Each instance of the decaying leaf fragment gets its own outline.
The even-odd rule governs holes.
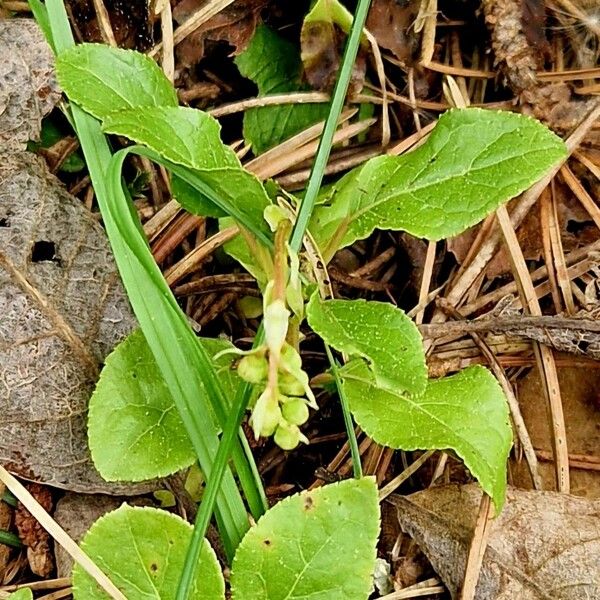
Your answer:
[[[29,139],[38,140],[41,127],[41,120],[54,106],[60,98],[60,92],[54,75],[53,62],[53,55],[37,25],[30,19],[7,19],[0,21],[0,113],[0,147],[3,151],[23,149]]]
[[[149,487],[107,484],[93,468],[87,445],[86,422],[87,404],[104,358],[135,326],[135,320],[121,285],[105,234],[100,225],[78,200],[69,195],[50,173],[43,159],[24,151],[27,140],[39,136],[41,120],[53,107],[60,96],[53,76],[52,53],[33,21],[17,19],[0,23],[0,111],[0,463],[15,473],[32,480],[83,492],[136,493]]]
[[[600,599],[600,502],[553,492],[531,492],[509,489],[504,510],[493,522],[475,596],[479,600],[582,600]],[[427,556],[455,599],[457,598],[463,578],[466,558],[481,499],[481,490],[477,485],[456,486],[434,488],[405,497],[393,496],[388,499],[397,507],[399,521],[403,530],[412,536]]]

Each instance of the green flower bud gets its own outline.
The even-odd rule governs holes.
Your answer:
[[[308,406],[304,400],[300,398],[288,398],[283,402],[281,411],[284,419],[289,423],[295,425],[302,425],[308,420],[309,414]]]
[[[256,439],[260,436],[268,437],[274,433],[277,427],[282,420],[282,415],[278,400],[272,393],[271,389],[266,389],[259,397],[254,407],[251,419],[252,426]]]
[[[303,384],[296,379],[292,374],[288,373],[279,373],[278,384],[280,391],[284,394],[291,396],[301,396],[305,393]]]
[[[259,383],[267,378],[268,370],[268,361],[263,354],[249,354],[240,360],[237,367],[237,374],[245,381],[255,384]]]
[[[269,305],[265,307],[264,314],[264,323],[265,339],[268,347],[271,352],[278,354],[284,344],[288,328],[288,322],[290,315],[289,309],[287,309],[283,300],[278,299],[273,301]]]
[[[282,420],[282,414],[281,410],[279,406],[271,406],[266,413],[265,419],[262,425],[260,432],[260,436],[265,437],[269,437],[273,435]]]
[[[280,424],[275,431],[274,440],[276,444],[284,450],[291,450],[297,447],[300,440],[300,431],[296,425]]]

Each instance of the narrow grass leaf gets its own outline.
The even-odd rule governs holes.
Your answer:
[[[123,281],[143,331],[177,406],[204,472],[209,475],[218,442],[216,431],[211,426],[207,399],[203,396],[202,375],[208,374],[206,386],[210,385],[213,373],[209,357],[202,353],[201,348],[152,258],[137,218],[123,193],[120,179],[121,163],[111,164],[111,152],[96,120],[73,105],[71,111],[76,130],[83,150],[107,231]],[[215,513],[228,557],[232,558],[234,550],[248,527],[245,508],[230,470],[225,473],[222,488],[216,503]],[[65,9],[62,0],[47,0],[46,4],[56,49],[59,53],[74,44]],[[233,457],[240,479],[252,494],[257,494],[256,481],[245,474],[250,468],[238,445],[234,447]],[[108,183],[110,166],[114,167],[117,184],[110,192]],[[216,403],[223,408],[219,402],[223,392],[216,386]],[[224,419],[222,412],[218,417]]]

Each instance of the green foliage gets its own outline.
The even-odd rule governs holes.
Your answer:
[[[400,388],[412,394],[423,393],[427,384],[427,371],[421,336],[416,326],[403,311],[388,303],[360,300],[331,300],[321,301],[316,293],[307,306],[307,317],[310,327],[327,343],[336,349],[349,355],[362,357],[368,360],[380,385]]]
[[[336,184],[328,202],[316,207],[310,225],[310,229],[326,259],[330,259],[336,250],[368,236],[376,229],[402,230],[419,237],[436,240],[455,235],[480,221],[501,204],[525,190],[566,154],[564,142],[539,122],[518,114],[470,108],[451,110],[443,114],[426,142],[417,149],[406,155],[377,157],[349,173]]]
[[[90,400],[88,416],[88,431],[90,450],[96,467],[105,480],[136,481],[167,476],[193,464],[195,460],[195,453],[173,399],[141,330],[137,330],[120,343],[107,358],[95,390]],[[234,397],[238,383],[237,375],[230,368],[231,358],[230,354],[221,356],[215,363],[219,378],[227,399]],[[225,340],[202,338],[201,343],[209,357],[233,347]],[[214,419],[215,428],[220,424]]]
[[[235,61],[242,75],[254,81],[257,85],[260,96],[278,94],[299,91],[306,88],[300,82],[302,67],[298,49],[292,44],[264,25],[260,25],[256,30],[254,37],[246,50],[237,57]],[[284,105],[255,108],[246,111],[244,118],[244,137],[252,146],[255,153],[260,154],[327,116],[328,108],[326,104],[288,104]]]
[[[192,533],[192,527],[181,518],[161,510],[123,505],[118,509],[100,518],[85,536],[81,544],[82,548],[122,592],[127,598],[138,600],[174,600],[178,581],[185,556],[186,548]],[[189,595],[189,600],[225,600],[225,588],[221,570],[215,554],[208,542],[204,540],[195,581]],[[80,566],[75,565],[73,572],[74,600],[104,600],[109,597]]]
[[[33,596],[32,591],[28,588],[24,588],[12,593],[8,596],[7,600],[33,600]]]
[[[358,480],[349,480],[291,496],[274,506],[246,535],[239,547],[232,567],[231,584],[234,600],[303,600],[309,598],[313,600],[366,600],[370,594],[376,554],[375,549],[379,526],[379,510],[376,484],[371,477]]]
[[[452,449],[460,456],[486,492],[492,497],[498,512],[503,505],[506,486],[506,462],[512,442],[512,435],[507,404],[499,384],[487,369],[479,366],[472,366],[455,375],[437,380],[430,380],[424,394],[412,395],[400,389],[389,389],[378,385],[373,374],[362,360],[356,359],[342,369],[343,388],[357,423],[369,436],[382,445],[405,450],[428,449]]]
[[[115,48],[100,44],[79,44],[60,53],[56,63],[57,74],[60,84],[67,95],[87,112],[103,121],[111,112],[142,107],[178,106],[178,100],[175,90],[158,65],[151,59],[143,54],[133,51]]]

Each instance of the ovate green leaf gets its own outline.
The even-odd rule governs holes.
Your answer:
[[[427,384],[427,370],[421,335],[412,320],[401,310],[388,303],[360,300],[321,300],[316,293],[311,299],[307,307],[307,317],[310,327],[331,346],[342,352],[367,359],[371,366],[377,380],[381,385],[403,390],[412,394],[423,393]]]
[[[487,493],[492,497],[499,512],[503,503],[506,486],[506,462],[512,442],[512,435],[507,404],[499,384],[486,368],[479,366],[472,366],[453,376],[429,381],[424,395],[414,396],[378,386],[373,375],[362,360],[354,360],[339,372],[343,379],[343,388],[357,423],[373,439],[382,445],[405,450],[428,449],[452,449],[459,455]]]
[[[173,399],[141,330],[131,334],[113,350],[108,357],[95,390],[90,400],[88,418],[88,433],[90,449],[94,463],[103,478],[109,481],[136,481],[167,476],[193,464],[197,458]],[[224,355],[215,364],[220,382],[227,396],[233,398],[239,382],[237,375],[230,369],[231,355]],[[212,356],[233,345],[224,340],[202,338],[201,342],[208,354]],[[213,424],[218,427],[216,417]]]
[[[174,88],[157,64],[153,60],[141,53],[98,44],[79,44],[60,53],[56,62],[57,76],[62,87],[71,100],[99,119],[103,119],[111,112],[132,108],[166,106],[178,106],[178,100]]]
[[[526,189],[566,155],[563,141],[536,120],[517,114],[470,108],[451,110],[442,115],[427,141],[415,151],[403,156],[382,156],[370,160],[363,166],[349,173],[339,181],[329,203],[316,207],[310,227],[326,257],[330,258],[338,247],[342,247],[366,237],[376,229],[404,230],[416,236],[437,240],[455,235],[480,221],[501,204]]]
[[[379,529],[379,512],[377,488],[372,477],[359,480],[348,480],[291,496],[270,509],[246,535],[238,548],[232,567],[231,583],[234,600],[366,600],[370,594],[376,555],[375,547]]]
[[[298,49],[292,44],[264,25],[260,25],[256,30],[254,37],[246,50],[237,57],[235,61],[242,75],[254,81],[257,85],[260,96],[298,91],[303,88],[300,82],[301,70],[302,66]],[[244,116],[244,138],[251,143],[255,153],[259,154],[287,139],[305,128],[326,117],[328,109],[327,104],[289,104],[249,109]]]
[[[174,600],[188,544],[191,538],[192,527],[181,518],[165,511],[152,508],[136,508],[125,505],[100,518],[85,536],[81,544],[82,548],[122,592],[130,600]],[[188,600],[224,600],[224,582],[216,556],[208,542],[204,540],[195,582]],[[86,572],[77,565],[73,569],[74,600],[105,600],[109,597]]]

